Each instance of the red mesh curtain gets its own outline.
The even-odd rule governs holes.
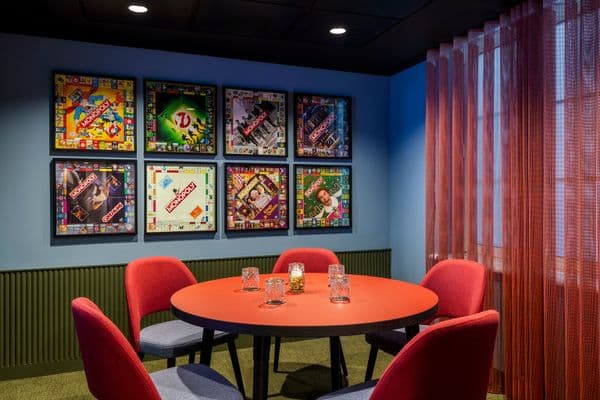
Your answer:
[[[478,90],[478,83],[479,71],[478,62],[481,37],[481,33],[474,31],[469,34],[468,41],[466,45],[466,79],[465,83],[466,87],[466,117],[465,175],[465,232],[466,258],[474,261],[478,261],[478,248],[477,233],[478,221],[477,206],[478,170],[477,166],[478,162],[478,101],[479,97]]]
[[[438,70],[439,52],[432,50],[427,53],[426,74],[426,138],[425,142],[426,160],[426,254],[426,266],[427,270],[435,263],[435,241],[437,230],[436,228],[438,221],[436,217],[436,189],[438,185],[436,181],[437,169],[437,130],[439,114],[438,89]]]
[[[506,392],[512,399],[544,399],[543,380],[544,339],[543,320],[544,316],[543,301],[543,202],[544,154],[543,127],[544,115],[543,102],[544,98],[542,44],[542,13],[539,5],[525,4],[501,19],[500,58],[502,77],[506,82],[500,95],[501,113],[505,114],[501,152],[506,174],[503,178],[504,188],[507,192],[503,198],[503,287],[502,300],[504,319],[504,328]],[[554,53],[550,47],[549,52]]]
[[[515,8],[495,22],[428,53],[427,61],[426,140],[426,254],[427,268],[444,258],[468,258],[486,264],[488,277],[485,307],[499,309],[502,317],[489,391],[506,393],[508,399],[600,399],[600,231],[600,0],[547,0],[542,3],[531,1]]]
[[[450,187],[452,175],[451,164],[452,148],[451,109],[450,58],[452,50],[451,45],[444,44],[440,48],[440,52],[438,60],[439,76],[438,83],[439,87],[438,114],[439,112],[438,125],[437,151],[438,165],[436,178],[437,188],[436,192],[437,230],[437,254],[436,259],[447,259],[450,252],[450,235],[451,231],[450,226],[451,206]]]
[[[465,181],[464,158],[465,130],[465,88],[464,81],[465,77],[464,58],[464,39],[459,38],[455,40],[452,50],[452,69],[451,73],[452,91],[452,109],[451,130],[452,144],[450,157],[452,174],[451,179],[451,225],[451,236],[452,240],[451,253],[453,257],[463,258],[465,252],[464,239],[465,220],[464,216],[465,200]]]
[[[568,1],[564,2],[549,2],[545,6],[544,28],[547,33],[549,46],[554,41],[557,55],[553,60],[545,55],[545,63],[555,63],[556,74],[551,70],[545,71],[544,78],[548,80],[548,91],[555,99],[557,105],[552,117],[547,121],[545,129],[546,150],[544,165],[548,171],[554,170],[555,180],[546,179],[544,188],[547,194],[544,199],[545,224],[550,228],[545,234],[544,263],[544,308],[552,311],[552,318],[544,319],[546,383],[547,395],[552,398],[581,399],[600,399],[600,357],[599,292],[600,288],[598,251],[600,244],[598,226],[600,219],[600,34],[599,1]],[[564,351],[558,351],[550,345],[563,346]],[[551,104],[546,104],[546,110],[551,110]]]

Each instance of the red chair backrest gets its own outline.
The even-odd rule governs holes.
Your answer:
[[[443,260],[438,263],[429,270],[422,281],[421,285],[433,291],[438,295],[439,301],[436,317],[452,318],[461,317],[482,311],[483,307],[483,301],[486,284],[486,269],[482,264],[472,261],[460,259]]]
[[[160,396],[149,375],[126,338],[110,319],[105,316],[95,303],[84,297],[73,299],[71,306],[89,390],[98,400],[121,400],[160,400]]]
[[[420,333],[404,347],[385,370],[372,393],[371,400],[412,400],[437,399],[486,400],[488,382],[494,348],[495,339],[499,321],[499,315],[494,309],[483,312],[464,317],[444,321],[434,325]]]
[[[139,258],[129,263],[125,270],[125,287],[128,310],[130,338],[134,349],[139,352],[139,341],[141,321],[143,317],[156,312],[170,310],[170,297],[180,289],[197,283],[195,277],[183,262],[176,258],[164,256],[153,256],[155,257]]]
[[[275,273],[288,273],[288,265],[293,262],[299,262],[304,264],[305,272],[327,272],[329,264],[340,264],[339,260],[335,253],[330,250],[322,248],[297,248],[293,249],[288,249],[281,254],[276,262],[272,272]]]

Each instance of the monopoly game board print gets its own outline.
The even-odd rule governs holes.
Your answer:
[[[145,129],[145,151],[165,153],[216,154],[216,132],[215,128],[216,114],[216,86],[185,83],[153,81],[147,80],[145,84],[145,117],[144,121]]]
[[[55,236],[71,236],[117,234],[132,234],[136,232],[136,181],[135,160],[128,161],[120,160],[61,160],[57,159],[53,161],[54,185],[54,192]]]
[[[212,232],[216,231],[216,181],[217,169],[216,164],[210,163],[171,163],[147,162],[145,166],[146,174],[146,233],[157,233]]]
[[[225,182],[226,192],[226,230],[231,231],[266,230],[283,230],[288,229],[288,165],[266,164],[262,165],[254,164],[225,164],[226,174]]]
[[[135,111],[135,79],[64,73],[53,73],[54,117],[54,125],[52,143],[53,149],[59,150],[135,152],[135,128],[136,124]]]
[[[287,92],[248,89],[224,88],[224,131],[225,155],[281,156],[287,156]]]
[[[296,94],[294,98],[295,132],[295,140],[296,156],[307,158],[324,158],[347,159],[351,158],[351,97],[344,97],[328,96],[305,94]]]
[[[297,165],[295,171],[295,182],[296,186],[295,201],[296,228],[334,228],[351,227],[351,166],[335,166]]]

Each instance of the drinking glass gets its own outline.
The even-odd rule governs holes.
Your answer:
[[[265,303],[269,305],[280,305],[285,303],[285,283],[284,279],[280,278],[268,278],[265,283]]]
[[[350,300],[350,286],[349,279],[347,275],[335,275],[331,277],[330,290],[330,301],[333,303],[348,303]]]
[[[331,286],[331,280],[333,276],[340,275],[345,275],[345,268],[343,264],[332,264],[328,266],[328,286]]]
[[[288,267],[289,276],[290,292],[295,294],[304,292],[304,285],[305,281],[304,272],[304,263],[290,263]]]
[[[247,291],[258,291],[259,289],[260,276],[258,267],[246,267],[242,269],[242,290]]]

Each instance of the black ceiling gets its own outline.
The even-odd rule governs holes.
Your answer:
[[[486,21],[494,19],[520,1],[510,0],[141,0],[48,0],[36,8],[34,2],[12,0],[0,8],[1,31],[191,53],[386,75],[392,74],[424,59],[425,51],[481,25]],[[131,3],[146,5],[150,10],[147,14],[135,15],[126,10]],[[327,33],[333,25],[341,25],[347,28],[348,33],[338,38]]]

